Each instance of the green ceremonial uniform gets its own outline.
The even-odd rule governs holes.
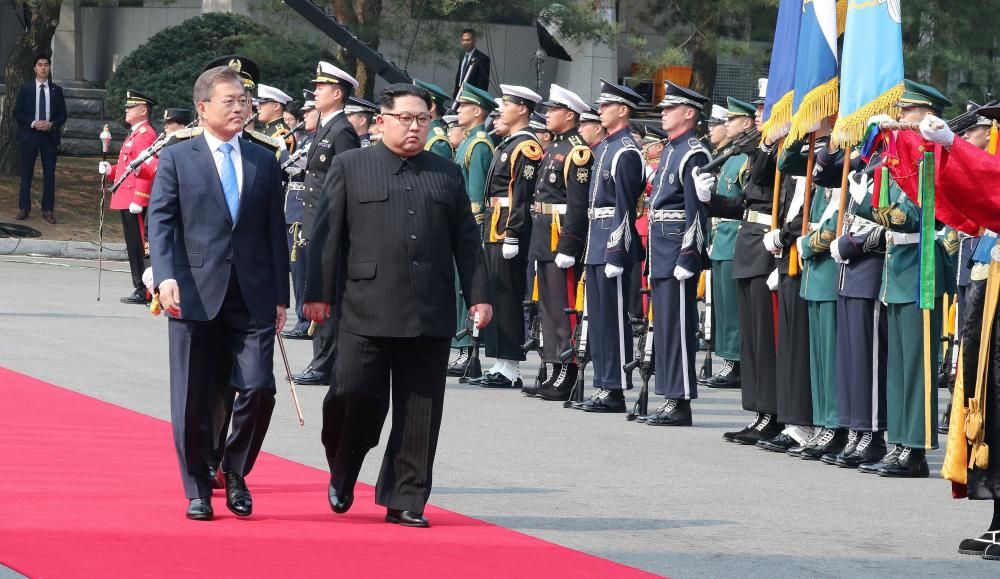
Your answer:
[[[712,276],[712,298],[714,333],[714,350],[716,355],[724,359],[736,362],[740,360],[740,345],[739,318],[736,300],[737,285],[732,275],[736,238],[740,225],[740,220],[730,219],[712,218],[710,255]],[[717,183],[717,195],[725,197],[742,198],[742,178],[747,159],[745,153],[729,158],[721,168]]]
[[[839,267],[830,254],[830,244],[834,241],[840,199],[833,195],[834,189],[817,186],[814,191],[810,208],[810,234],[800,239],[800,254],[803,260],[802,280],[800,295],[807,303],[808,311],[810,346],[810,377],[814,425],[834,429],[838,428],[838,413],[836,359],[837,343],[837,282]]]
[[[478,224],[482,224],[484,219],[484,201],[487,182],[487,175],[492,161],[494,148],[487,134],[483,125],[477,125],[468,131],[468,136],[459,145],[455,153],[455,161],[461,166],[467,189],[473,215]],[[458,303],[458,326],[456,334],[460,332],[465,328],[468,314],[464,307],[464,301],[461,297],[461,289],[457,282],[458,278],[456,275],[456,290],[459,296]],[[452,340],[452,348],[471,347],[471,337],[467,337],[461,340]]]
[[[428,140],[425,146],[425,150],[432,152],[448,159],[454,159],[455,150],[453,150],[447,135],[447,128],[444,122],[440,119],[433,119],[429,126]]]

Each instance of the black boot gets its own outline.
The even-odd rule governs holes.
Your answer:
[[[598,413],[626,413],[626,406],[622,389],[600,389],[591,399],[583,403],[579,409],[589,412]]]
[[[897,461],[893,464],[887,464],[878,472],[879,476],[895,478],[927,478],[929,475],[929,468],[926,458],[925,450],[916,448],[904,447]]]
[[[720,372],[704,381],[703,384],[710,387],[724,389],[740,387],[740,365],[739,361],[726,360]]]
[[[690,400],[681,400],[670,399],[652,416],[647,418],[645,422],[649,425],[660,426],[692,426],[692,418]]]
[[[449,363],[447,370],[447,376],[460,377],[465,375],[465,372],[469,362],[471,347],[460,347],[458,355],[453,361]]]
[[[880,459],[871,462],[863,461],[859,464],[858,468],[859,472],[870,474],[879,474],[880,471],[887,466],[896,464],[904,448],[900,445],[895,445],[892,451],[889,452]]]
[[[992,546],[1000,546],[1000,531],[987,531],[978,538],[972,539],[965,539],[961,541],[958,550],[959,554],[983,556],[986,551]]]
[[[737,431],[725,432],[723,435],[723,439],[728,442],[736,442],[735,437],[739,435],[743,435],[748,433],[757,426],[764,415],[758,412],[757,412],[750,423],[742,429]]]
[[[824,455],[832,453],[834,457],[844,449],[848,439],[847,429],[826,429],[823,435],[813,447],[804,449],[800,456],[804,460],[820,460]]]
[[[547,385],[551,383],[557,377],[561,364],[553,364],[553,371],[549,374],[545,362],[542,362],[537,376],[530,384],[526,383],[522,388],[522,392],[525,396],[534,397]]]
[[[553,376],[553,380],[539,391],[538,397],[544,400],[555,401],[564,401],[568,400],[573,387],[576,381],[578,369],[577,364],[561,364],[559,373]]]
[[[773,414],[764,414],[756,426],[750,431],[744,434],[739,434],[734,437],[734,441],[740,444],[747,445],[756,445],[757,442],[775,437],[784,429],[783,425],[777,421],[777,416]]]

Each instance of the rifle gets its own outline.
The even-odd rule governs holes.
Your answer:
[[[630,381],[634,369],[639,368],[642,381],[640,392],[631,412],[626,417],[626,421],[633,421],[640,416],[648,415],[649,382],[655,371],[654,334],[652,304],[650,300],[646,313],[644,326],[637,343],[633,360],[622,367],[629,375]],[[652,289],[644,288],[640,292],[648,295]]]
[[[477,311],[472,322],[471,327],[467,326],[463,331],[456,335],[456,339],[462,339],[466,336],[471,334],[472,341],[470,358],[463,376],[459,379],[459,383],[466,384],[471,380],[482,376],[481,362],[479,357],[480,339],[478,326],[480,321],[480,316]]]
[[[456,93],[452,100],[452,105],[444,113],[448,115],[452,115],[456,113],[458,104],[458,99],[463,86],[468,80],[476,64],[476,58],[470,58],[470,63],[462,82],[458,85]]]
[[[712,274],[711,270],[705,270],[705,309],[701,316],[701,337],[704,341],[706,345],[706,355],[699,373],[699,379],[706,380],[712,377],[713,371],[713,358],[714,342],[712,318],[713,314],[713,303],[711,281]]]
[[[293,176],[302,170],[294,166],[294,163],[307,154],[311,144],[307,144],[307,145],[298,149],[293,153],[289,155],[287,159],[281,164],[280,169],[290,175],[288,176]]]
[[[739,136],[716,157],[699,169],[699,173],[708,173],[720,167],[730,158],[736,155],[743,153],[747,147],[760,138],[760,133],[758,129],[753,128]]]
[[[140,153],[126,168],[122,175],[119,176],[117,180],[108,190],[112,194],[117,190],[128,176],[136,172],[142,164],[152,157],[157,155],[162,149],[179,141],[178,136],[188,136],[185,132],[193,128],[198,123],[197,118],[180,130],[170,134],[164,133],[159,134],[152,144]]]
[[[537,299],[537,273],[535,279],[535,289],[531,300],[527,300],[522,303],[523,307],[530,313],[531,319],[528,339],[522,346],[522,351],[526,353],[532,350],[536,350],[541,360],[542,355],[543,341],[541,329],[541,321],[540,310]],[[541,389],[543,383],[548,379],[546,363],[542,359],[539,371],[535,379],[534,386],[536,392]]]
[[[583,289],[582,299],[578,299],[576,305],[580,309],[568,308],[564,309],[565,314],[574,318],[577,322],[572,341],[573,346],[559,355],[561,363],[568,363],[575,355],[579,367],[576,380],[570,392],[569,399],[563,403],[563,408],[570,408],[573,402],[583,402],[584,376],[586,367],[590,360],[588,338],[588,332],[589,320],[586,303],[585,288],[585,272],[578,281],[578,287]]]

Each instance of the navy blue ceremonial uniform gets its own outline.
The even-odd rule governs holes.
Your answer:
[[[292,166],[287,168],[288,180],[285,198],[285,222],[288,228],[288,243],[295,309],[297,320],[293,331],[307,331],[310,323],[304,316],[303,309],[308,257],[306,244],[301,243],[302,237],[301,227],[305,217],[304,187],[306,158],[303,154]],[[307,133],[296,140],[295,148],[300,150],[311,145],[313,134]]]
[[[697,197],[693,176],[695,169],[708,163],[709,153],[691,130],[671,140],[662,152],[649,201],[649,266],[652,283],[652,300],[654,327],[655,393],[669,399],[689,400],[697,398],[695,365],[697,320],[696,289],[705,246],[707,222],[707,208]],[[676,266],[693,273],[695,277],[679,281],[674,274]]]
[[[640,151],[632,139],[627,127],[609,135],[596,149],[588,211],[589,226],[584,253],[586,298],[586,307],[589,318],[588,336],[594,372],[593,387],[611,390],[622,389],[628,382],[622,365],[632,360],[632,331],[626,316],[625,298],[629,291],[629,276],[624,274],[610,279],[605,276],[605,265],[610,264],[621,267],[627,271],[630,265],[642,261],[642,247],[635,229],[636,211],[639,196],[644,188],[643,164]]]

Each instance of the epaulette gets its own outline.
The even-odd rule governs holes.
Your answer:
[[[139,131],[137,131],[141,134],[147,133],[148,127],[144,125],[145,126],[140,127]]]
[[[474,149],[476,145],[481,143],[486,144],[492,154],[494,150],[494,146],[492,142],[485,131],[478,131],[472,138],[466,150],[464,164],[467,169],[469,166]]]
[[[436,134],[428,140],[425,145],[424,150],[430,151],[437,143],[442,142],[446,142],[451,150],[451,145],[446,135],[441,134]],[[436,131],[440,129],[435,128]]]
[[[688,139],[688,145],[693,149],[699,149],[703,150],[707,153],[708,152],[703,143],[697,138],[692,137]]]
[[[621,141],[624,146],[626,147],[638,149],[633,140],[629,137],[623,137]]]
[[[243,133],[246,139],[261,145],[277,153],[282,149],[281,142],[278,138],[271,137],[251,129],[245,129]]]
[[[204,130],[202,127],[192,127],[181,129],[171,134],[168,138],[167,143],[163,146],[168,147],[172,145],[201,135]]]
[[[572,135],[568,137],[568,141],[575,147],[581,146],[585,146],[581,138],[577,135]]]
[[[516,156],[521,154],[534,161],[540,161],[543,155],[543,151],[540,144],[536,141],[532,139],[527,139],[518,143],[511,155],[512,165]]]
[[[591,149],[585,145],[579,145],[573,147],[567,156],[563,171],[564,182],[568,182],[570,167],[573,166],[580,167],[577,172],[576,178],[579,183],[586,183],[589,179],[589,171],[586,167],[591,161],[593,154]],[[570,137],[570,142],[572,143],[575,137]]]
[[[440,127],[435,126],[433,129],[434,134],[437,136],[443,136],[447,139],[446,134],[444,130]]]

